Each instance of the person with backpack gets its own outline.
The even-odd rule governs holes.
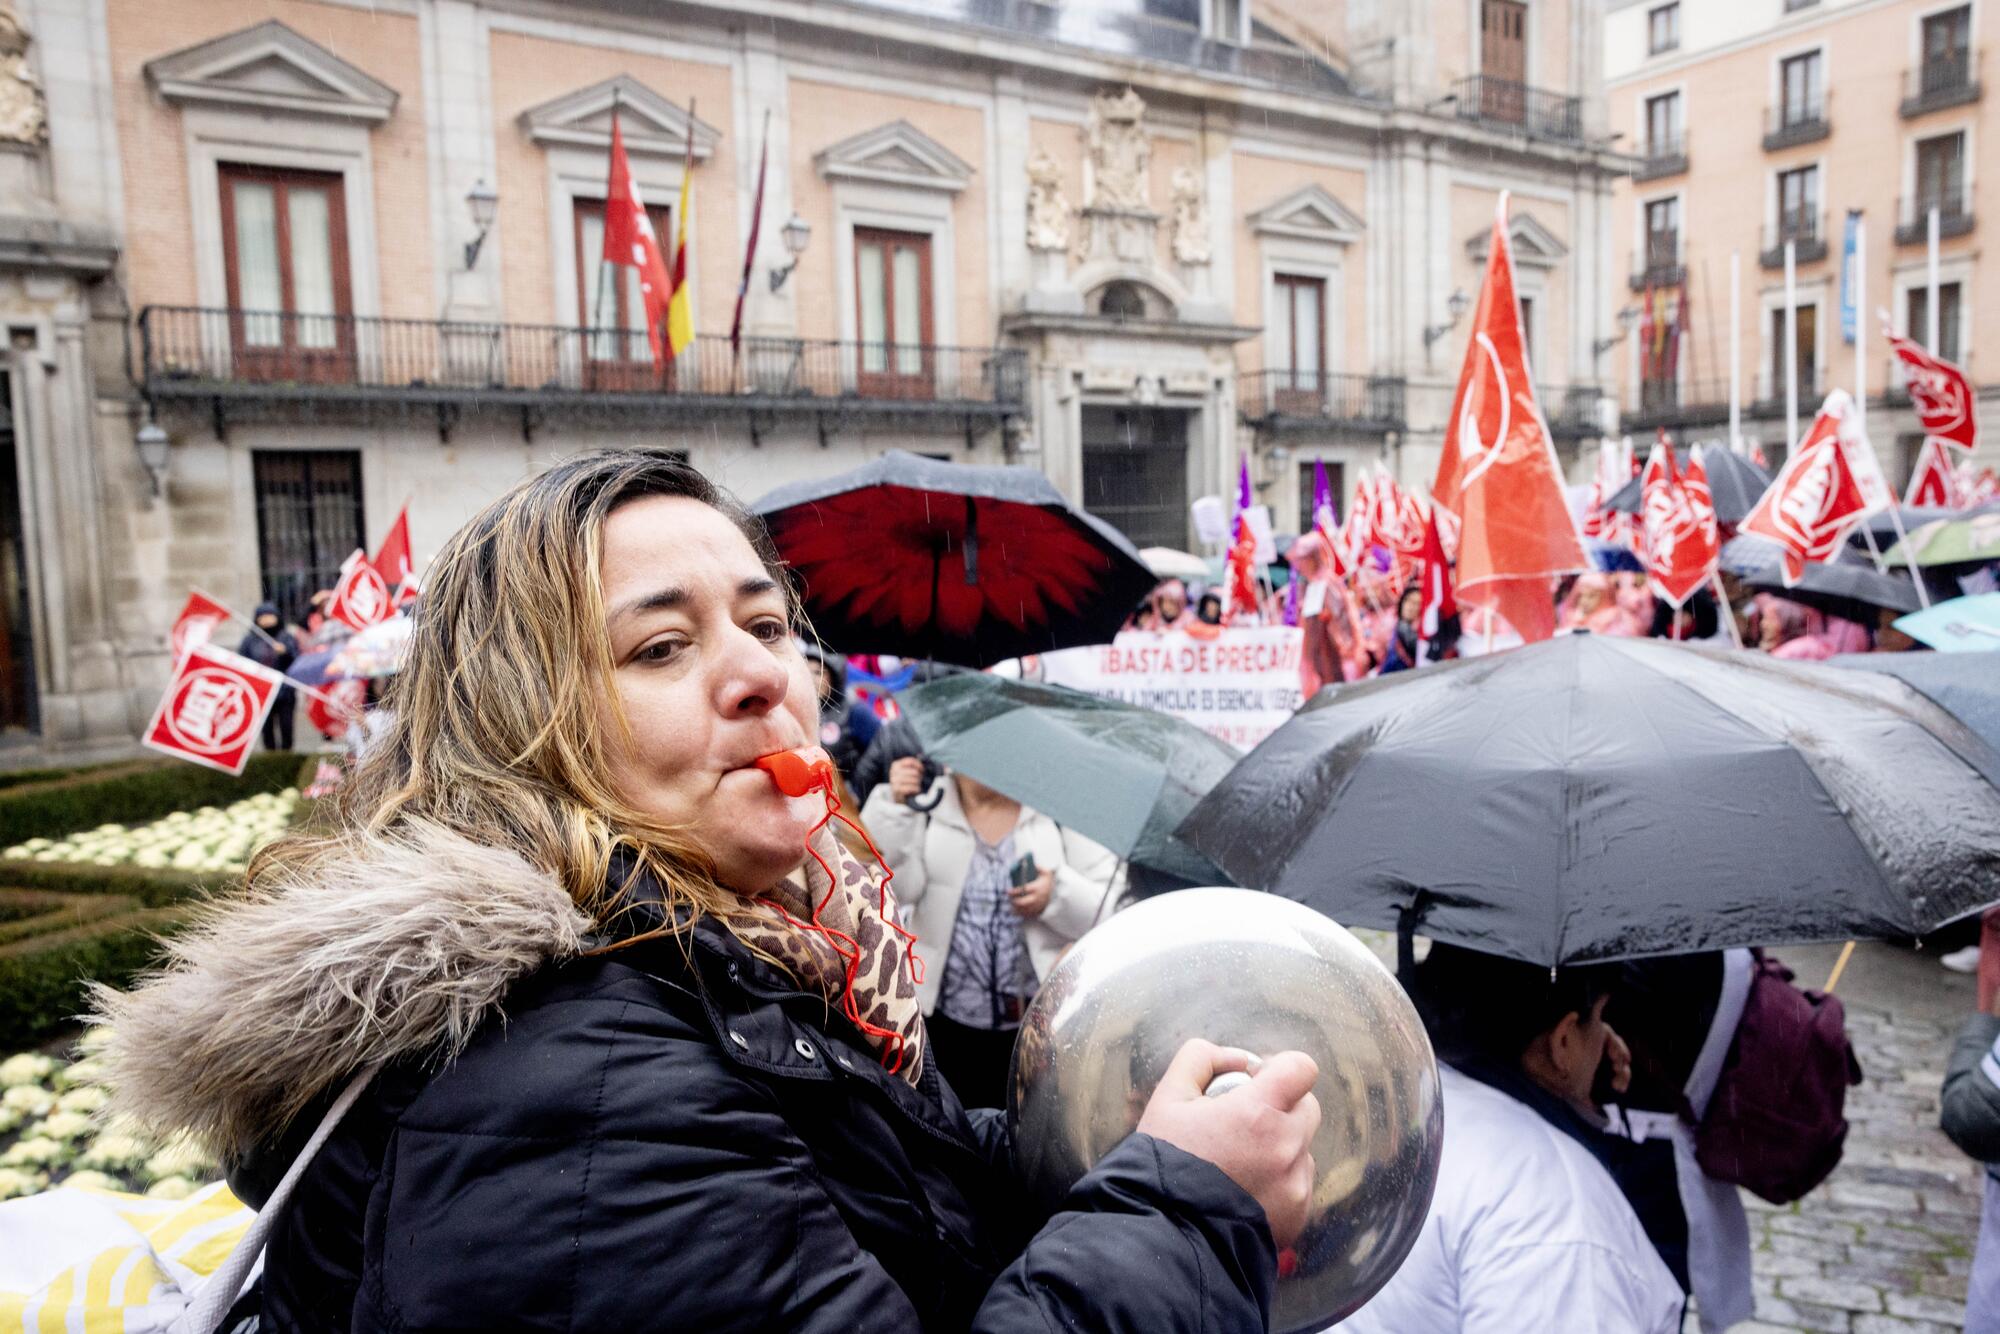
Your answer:
[[[1940,1126],[1955,1145],[1985,1167],[1981,1221],[1969,1278],[1965,1315],[1965,1334],[2000,1334],[2000,1003],[1989,1012],[1976,1013],[1962,1028],[1952,1050],[1941,1092]]]
[[[1615,964],[1550,969],[1435,942],[1423,963],[1403,971],[1439,1057],[1445,1128],[1439,1171],[1429,1213],[1405,1263],[1373,1299],[1339,1327],[1346,1334],[1518,1334],[1522,1331],[1589,1331],[1593,1334],[1678,1334],[1684,1296],[1603,1162],[1613,1148],[1601,1102],[1629,1080],[1628,1049],[1602,1017],[1620,979]]]

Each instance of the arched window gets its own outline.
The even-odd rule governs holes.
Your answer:
[[[1120,319],[1143,318],[1147,315],[1147,304],[1142,290],[1134,283],[1127,281],[1115,281],[1104,287],[1099,297],[1098,310],[1100,314]]]

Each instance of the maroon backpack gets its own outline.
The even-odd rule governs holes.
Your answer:
[[[1835,996],[1793,985],[1793,973],[1777,960],[1754,950],[1753,970],[1745,1006],[1712,1097],[1696,1132],[1696,1158],[1706,1175],[1747,1188],[1770,1203],[1785,1204],[1801,1198],[1825,1179],[1839,1162],[1848,1127],[1843,1115],[1846,1088],[1860,1083],[1863,1074],[1844,1030],[1844,1008]]]

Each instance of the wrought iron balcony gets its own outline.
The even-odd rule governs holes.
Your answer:
[[[1904,96],[1900,104],[1900,115],[1907,120],[1936,111],[1977,101],[1982,93],[1978,75],[1978,54],[1970,51],[1960,51],[1946,57],[1928,59],[1907,72]]]
[[[1762,146],[1765,151],[1776,151],[1821,140],[1831,135],[1827,107],[1828,96],[1824,94],[1806,103],[1782,103],[1768,111]]]
[[[1404,425],[1406,380],[1399,376],[1349,374],[1308,371],[1268,370],[1237,375],[1239,413],[1244,421],[1268,430],[1307,429],[1317,426],[1342,426],[1365,430],[1398,430]]]
[[[1760,265],[1767,269],[1783,269],[1785,242],[1793,242],[1795,264],[1801,265],[1824,260],[1828,251],[1823,213],[1800,212],[1781,217],[1778,223],[1763,228],[1763,242],[1760,248]]]
[[[1677,286],[1685,280],[1686,271],[1680,256],[1677,236],[1661,235],[1652,239],[1635,257],[1628,285],[1633,292],[1643,291],[1649,285],[1656,288]]]
[[[655,367],[643,332],[544,325],[468,323],[149,305],[139,315],[143,390],[151,400],[197,400],[213,405],[220,426],[225,413],[247,403],[436,405],[442,432],[461,409],[521,409],[524,426],[557,413],[685,418],[707,414],[797,411],[1002,418],[1022,411],[1026,400],[1026,353],[1018,349],[745,337],[738,354],[724,336],[702,335],[664,370]]]
[[[1669,136],[1648,140],[1642,151],[1642,165],[1632,174],[1635,182],[1649,181],[1683,173],[1689,169],[1689,163],[1685,133],[1678,131]]]
[[[1475,75],[1455,80],[1450,91],[1459,118],[1522,130],[1528,137],[1578,143],[1584,140],[1581,98],[1486,75]]]
[[[1606,400],[1605,392],[1595,385],[1571,385],[1565,387],[1541,386],[1536,389],[1537,400],[1552,435],[1558,439],[1572,440],[1603,435],[1605,430],[1602,405]]]
[[[1923,194],[1913,198],[1899,198],[1895,241],[1897,245],[1927,245],[1929,212],[1935,207],[1939,215],[1939,235],[1941,240],[1966,235],[1973,229],[1974,217],[1968,190],[1962,182],[1952,182],[1933,194]]]

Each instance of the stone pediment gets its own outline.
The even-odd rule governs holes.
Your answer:
[[[532,141],[546,145],[560,144],[609,149],[614,105],[627,152],[683,157],[688,153],[690,114],[630,75],[620,75],[536,106],[520,114],[519,123]],[[710,157],[719,142],[721,131],[693,117],[693,157],[699,161]]]
[[[201,104],[377,123],[387,120],[396,106],[399,92],[275,19],[153,59],[143,67],[148,83],[163,99],[176,104]]]
[[[1515,213],[1509,219],[1509,240],[1515,264],[1545,269],[1554,266],[1568,254],[1568,247],[1530,213]],[[1487,226],[1466,241],[1466,251],[1471,258],[1482,263],[1487,259],[1492,229]]]
[[[961,191],[969,182],[974,168],[905,120],[898,120],[840,141],[818,153],[814,161],[821,176],[831,179],[849,179],[952,192]]]
[[[1249,215],[1248,220],[1254,231],[1260,234],[1346,245],[1361,238],[1366,226],[1361,218],[1321,186],[1311,185],[1288,194],[1270,205]]]

